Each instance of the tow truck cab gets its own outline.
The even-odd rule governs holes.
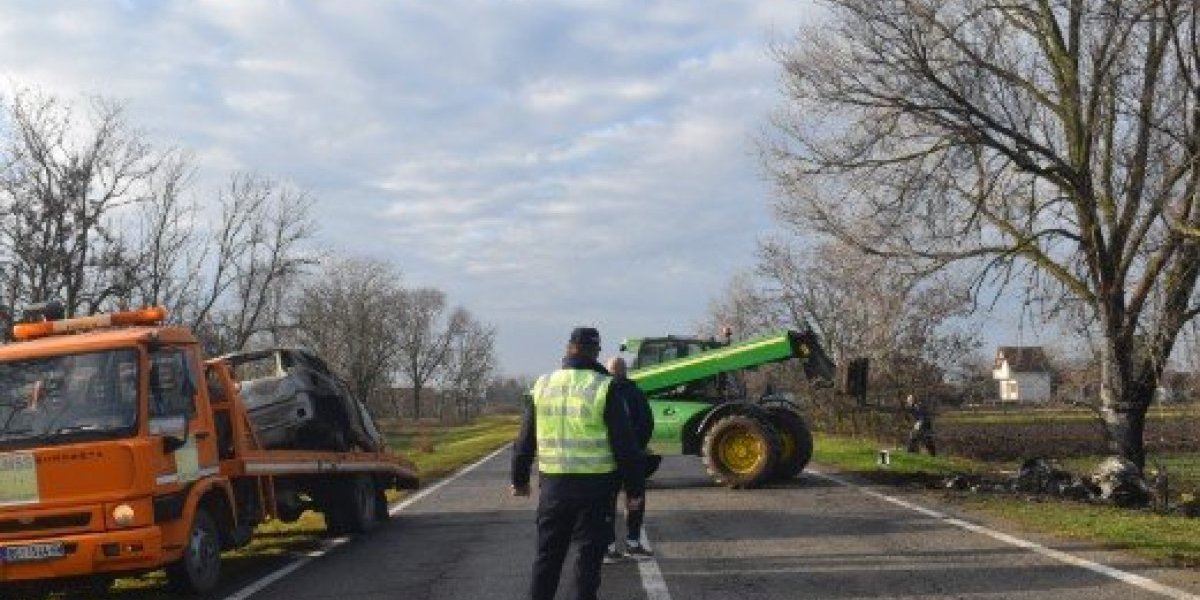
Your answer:
[[[21,342],[0,346],[0,580],[10,582],[154,569],[180,559],[188,543],[190,518],[200,503],[212,504],[217,519],[234,520],[232,492],[228,479],[221,477],[215,426],[206,382],[214,373],[206,373],[196,338],[185,328],[154,325],[164,314],[153,310],[125,313],[128,327],[77,335],[57,335],[49,321],[15,331]]]

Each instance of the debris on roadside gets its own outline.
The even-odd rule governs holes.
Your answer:
[[[980,477],[973,475],[957,474],[949,477],[942,482],[942,487],[946,489],[959,490],[970,490],[980,484]]]
[[[1038,457],[1025,460],[1020,467],[1012,484],[1014,489],[1021,492],[1045,494],[1055,496],[1062,496],[1064,489],[1072,486],[1075,481],[1075,477],[1056,462],[1050,459]]]
[[[990,480],[979,474],[957,473],[943,479],[937,487],[947,490],[964,491],[978,494],[987,493],[1008,492],[1009,488],[1003,481]]]
[[[1083,502],[1088,502],[1095,501],[1099,494],[1098,489],[1090,482],[1082,478],[1076,477],[1068,484],[1060,488],[1060,496],[1066,499]]]
[[[1189,493],[1181,494],[1180,501],[1173,508],[1174,513],[1190,518],[1200,517],[1200,499],[1193,494]]]
[[[1094,470],[1091,478],[1094,485],[1100,490],[1099,498],[1119,506],[1129,508],[1139,508],[1148,506],[1152,498],[1151,490],[1138,467],[1129,460],[1116,456],[1110,456],[1100,463]]]
[[[1156,496],[1155,491],[1136,466],[1126,459],[1114,456],[1105,459],[1087,476],[1078,476],[1065,469],[1052,459],[1038,457],[1026,459],[1011,479],[1005,482],[990,480],[981,474],[957,473],[942,478],[934,487],[949,491],[961,491],[979,494],[988,493],[1008,493],[1017,495],[1029,502],[1040,502],[1053,498],[1088,503],[1101,502],[1124,508],[1144,509],[1150,507]],[[1167,508],[1153,507],[1162,512],[1170,512],[1189,517],[1200,517],[1200,499],[1191,494],[1184,494],[1177,505]]]

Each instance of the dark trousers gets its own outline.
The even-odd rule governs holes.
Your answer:
[[[626,540],[641,540],[641,530],[644,522],[645,512],[645,500],[643,496],[642,508],[635,510],[629,510],[626,504]],[[614,494],[611,510],[615,516],[618,498]],[[610,537],[610,544],[616,541],[616,527],[614,518],[614,524],[613,531]],[[629,497],[626,493],[626,501]]]
[[[641,536],[641,529],[644,521],[645,511],[645,500],[643,500],[642,508],[635,510],[627,510],[626,515],[626,540],[640,540]]]
[[[923,445],[931,456],[936,456],[936,449],[933,434],[931,429],[921,428],[917,427],[910,432],[907,448],[908,453],[918,453],[921,446]]]
[[[553,600],[559,583],[562,567],[571,542],[575,541],[578,547],[578,555],[574,571],[576,600],[597,600],[603,556],[613,530],[612,493],[583,497],[559,497],[545,493],[544,487],[539,500],[537,516],[538,541],[537,554],[533,568],[533,581],[530,595],[533,600]]]

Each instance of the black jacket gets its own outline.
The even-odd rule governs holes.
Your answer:
[[[611,386],[622,386],[621,394],[626,398],[626,410],[629,415],[639,448],[645,449],[649,443],[652,436],[655,424],[652,410],[645,395],[632,380],[625,377],[615,377]]]
[[[604,417],[609,441],[618,468],[617,472],[604,474],[539,474],[542,493],[560,497],[587,497],[613,493],[622,482],[628,494],[639,497],[644,493],[645,473],[641,448],[638,444],[627,409],[630,405],[628,387],[610,384],[606,401]],[[533,463],[537,454],[536,437],[536,412],[530,402],[526,405],[519,435],[513,445],[514,451],[511,468],[511,481],[514,486],[524,487],[529,484]],[[608,371],[596,361],[568,357],[563,360],[563,369],[588,369],[607,375]]]

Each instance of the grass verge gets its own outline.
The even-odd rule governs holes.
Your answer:
[[[1105,547],[1131,551],[1163,564],[1192,567],[1200,565],[1200,520],[1179,516],[1051,499],[1031,498],[1019,494],[991,493],[976,494],[931,489],[950,474],[965,473],[995,476],[1000,471],[1014,465],[985,463],[952,457],[931,457],[892,450],[891,464],[885,467],[879,464],[879,449],[888,447],[869,439],[817,435],[813,462],[834,466],[849,474],[878,483],[921,488],[937,495],[941,500],[1011,522],[1024,529],[1066,538],[1089,541]]]
[[[478,418],[473,424],[449,427],[433,425],[410,426],[387,431],[389,446],[393,451],[414,461],[419,469],[423,482],[441,478],[485,455],[516,437],[520,423],[520,417],[515,415],[497,415]]]
[[[482,457],[516,437],[520,420],[519,416],[500,415],[482,417],[467,425],[446,426],[433,424],[384,426],[390,450],[411,460],[418,466],[423,485],[427,485]],[[321,545],[325,527],[323,518],[317,513],[307,512],[295,523],[269,522],[258,527],[250,546],[223,554],[222,577],[225,581],[245,580],[257,572],[263,572],[287,562],[294,555],[314,550]],[[164,597],[165,576],[161,570],[144,576],[119,579],[113,588],[114,596],[127,600],[159,598]],[[403,497],[404,493],[389,491],[389,499],[393,502]]]

